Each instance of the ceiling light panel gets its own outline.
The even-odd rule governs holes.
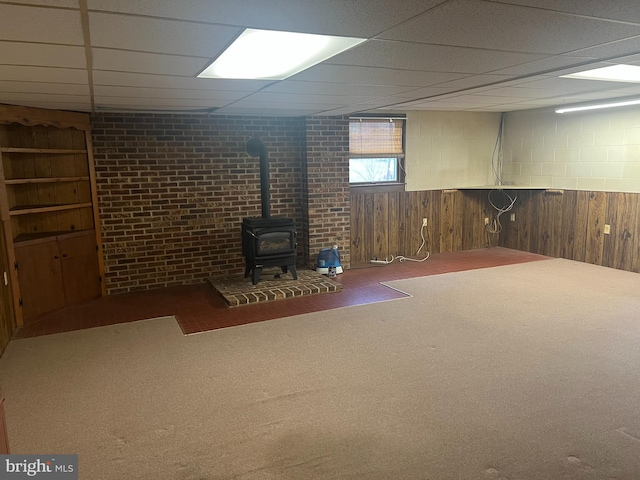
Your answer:
[[[640,99],[634,98],[635,99],[622,100],[606,102],[600,102],[592,104],[586,105],[570,106],[562,107],[555,109],[556,113],[570,113],[583,111],[587,111],[599,109],[614,108],[636,105],[640,105]]]
[[[577,72],[560,76],[563,78],[570,78],[592,80],[621,82],[640,83],[640,66],[621,64],[619,65],[615,65]]]
[[[197,77],[204,78],[257,79],[282,80],[351,48],[365,41],[361,38],[328,36],[303,33],[246,29],[217,59]]]

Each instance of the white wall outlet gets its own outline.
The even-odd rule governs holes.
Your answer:
[[[513,212],[510,216],[510,220],[511,222],[515,222],[516,218],[515,212],[514,214]]]
[[[484,219],[484,224],[487,225],[489,224],[489,219],[490,218],[486,217]]]
[[[604,227],[603,233],[607,235],[610,234],[610,224],[605,224]]]
[[[425,227],[426,227],[428,223],[428,219],[427,218],[423,218],[422,221],[422,226]]]

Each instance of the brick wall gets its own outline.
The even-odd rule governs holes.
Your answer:
[[[304,248],[307,244],[303,222],[303,168],[305,125],[301,118],[247,117],[153,114],[99,114],[92,117],[98,196],[105,256],[106,284],[109,294],[174,285],[198,283],[211,276],[243,272],[240,232],[242,218],[261,216],[259,161],[245,152],[246,141],[253,136],[261,137],[269,153],[271,185],[271,215],[293,218],[298,226],[300,261],[309,257]],[[318,204],[322,193],[313,191],[313,220],[322,215]],[[319,185],[318,173],[314,173],[314,185]],[[315,243],[319,232],[314,226],[313,238]],[[323,164],[324,158],[312,162]]]
[[[338,243],[343,267],[348,268],[350,263],[350,200],[349,177],[349,117],[308,117],[306,121],[306,161],[303,176],[307,187],[303,193],[305,210],[304,218],[308,244],[306,249],[308,253],[307,264],[312,267],[321,248],[328,248]]]

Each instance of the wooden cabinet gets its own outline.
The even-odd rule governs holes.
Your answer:
[[[12,286],[10,274],[13,265],[9,262],[8,255],[6,238],[4,228],[4,223],[0,220],[0,355],[3,352],[10,339],[15,328],[15,312],[13,302]]]
[[[102,295],[106,292],[100,282],[104,271],[98,220],[98,213],[89,119],[87,114],[52,111],[22,107],[0,106],[0,195],[3,205],[0,215],[5,227],[10,260],[14,262],[14,303],[22,308],[16,308],[19,326],[23,321],[77,302]]]
[[[33,318],[48,312],[56,310],[68,305],[99,297],[101,293],[100,277],[94,231],[61,235],[57,237],[18,243],[14,246],[18,270],[18,276],[21,287],[21,297],[24,318]]]
[[[10,454],[9,445],[8,434],[5,417],[4,403],[4,399],[2,394],[0,391],[0,454]]]

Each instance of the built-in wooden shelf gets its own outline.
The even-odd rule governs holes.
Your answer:
[[[24,233],[19,235],[13,239],[14,244],[40,243],[40,242],[56,240],[73,236],[89,234],[93,233],[93,230],[70,230],[66,231],[56,231],[38,232]]]
[[[87,153],[87,149],[67,149],[45,148],[12,147],[0,147],[0,152],[5,153],[21,153],[44,154],[83,154]]]
[[[12,179],[8,179],[4,182],[8,185],[33,184],[40,183],[55,183],[64,182],[85,181],[89,181],[89,176],[75,176],[71,177],[44,177],[30,178]]]
[[[10,209],[10,215],[13,216],[29,214],[50,212],[66,210],[89,207],[93,207],[91,202],[86,202],[84,203],[67,204],[59,205],[39,205],[21,206]]]

